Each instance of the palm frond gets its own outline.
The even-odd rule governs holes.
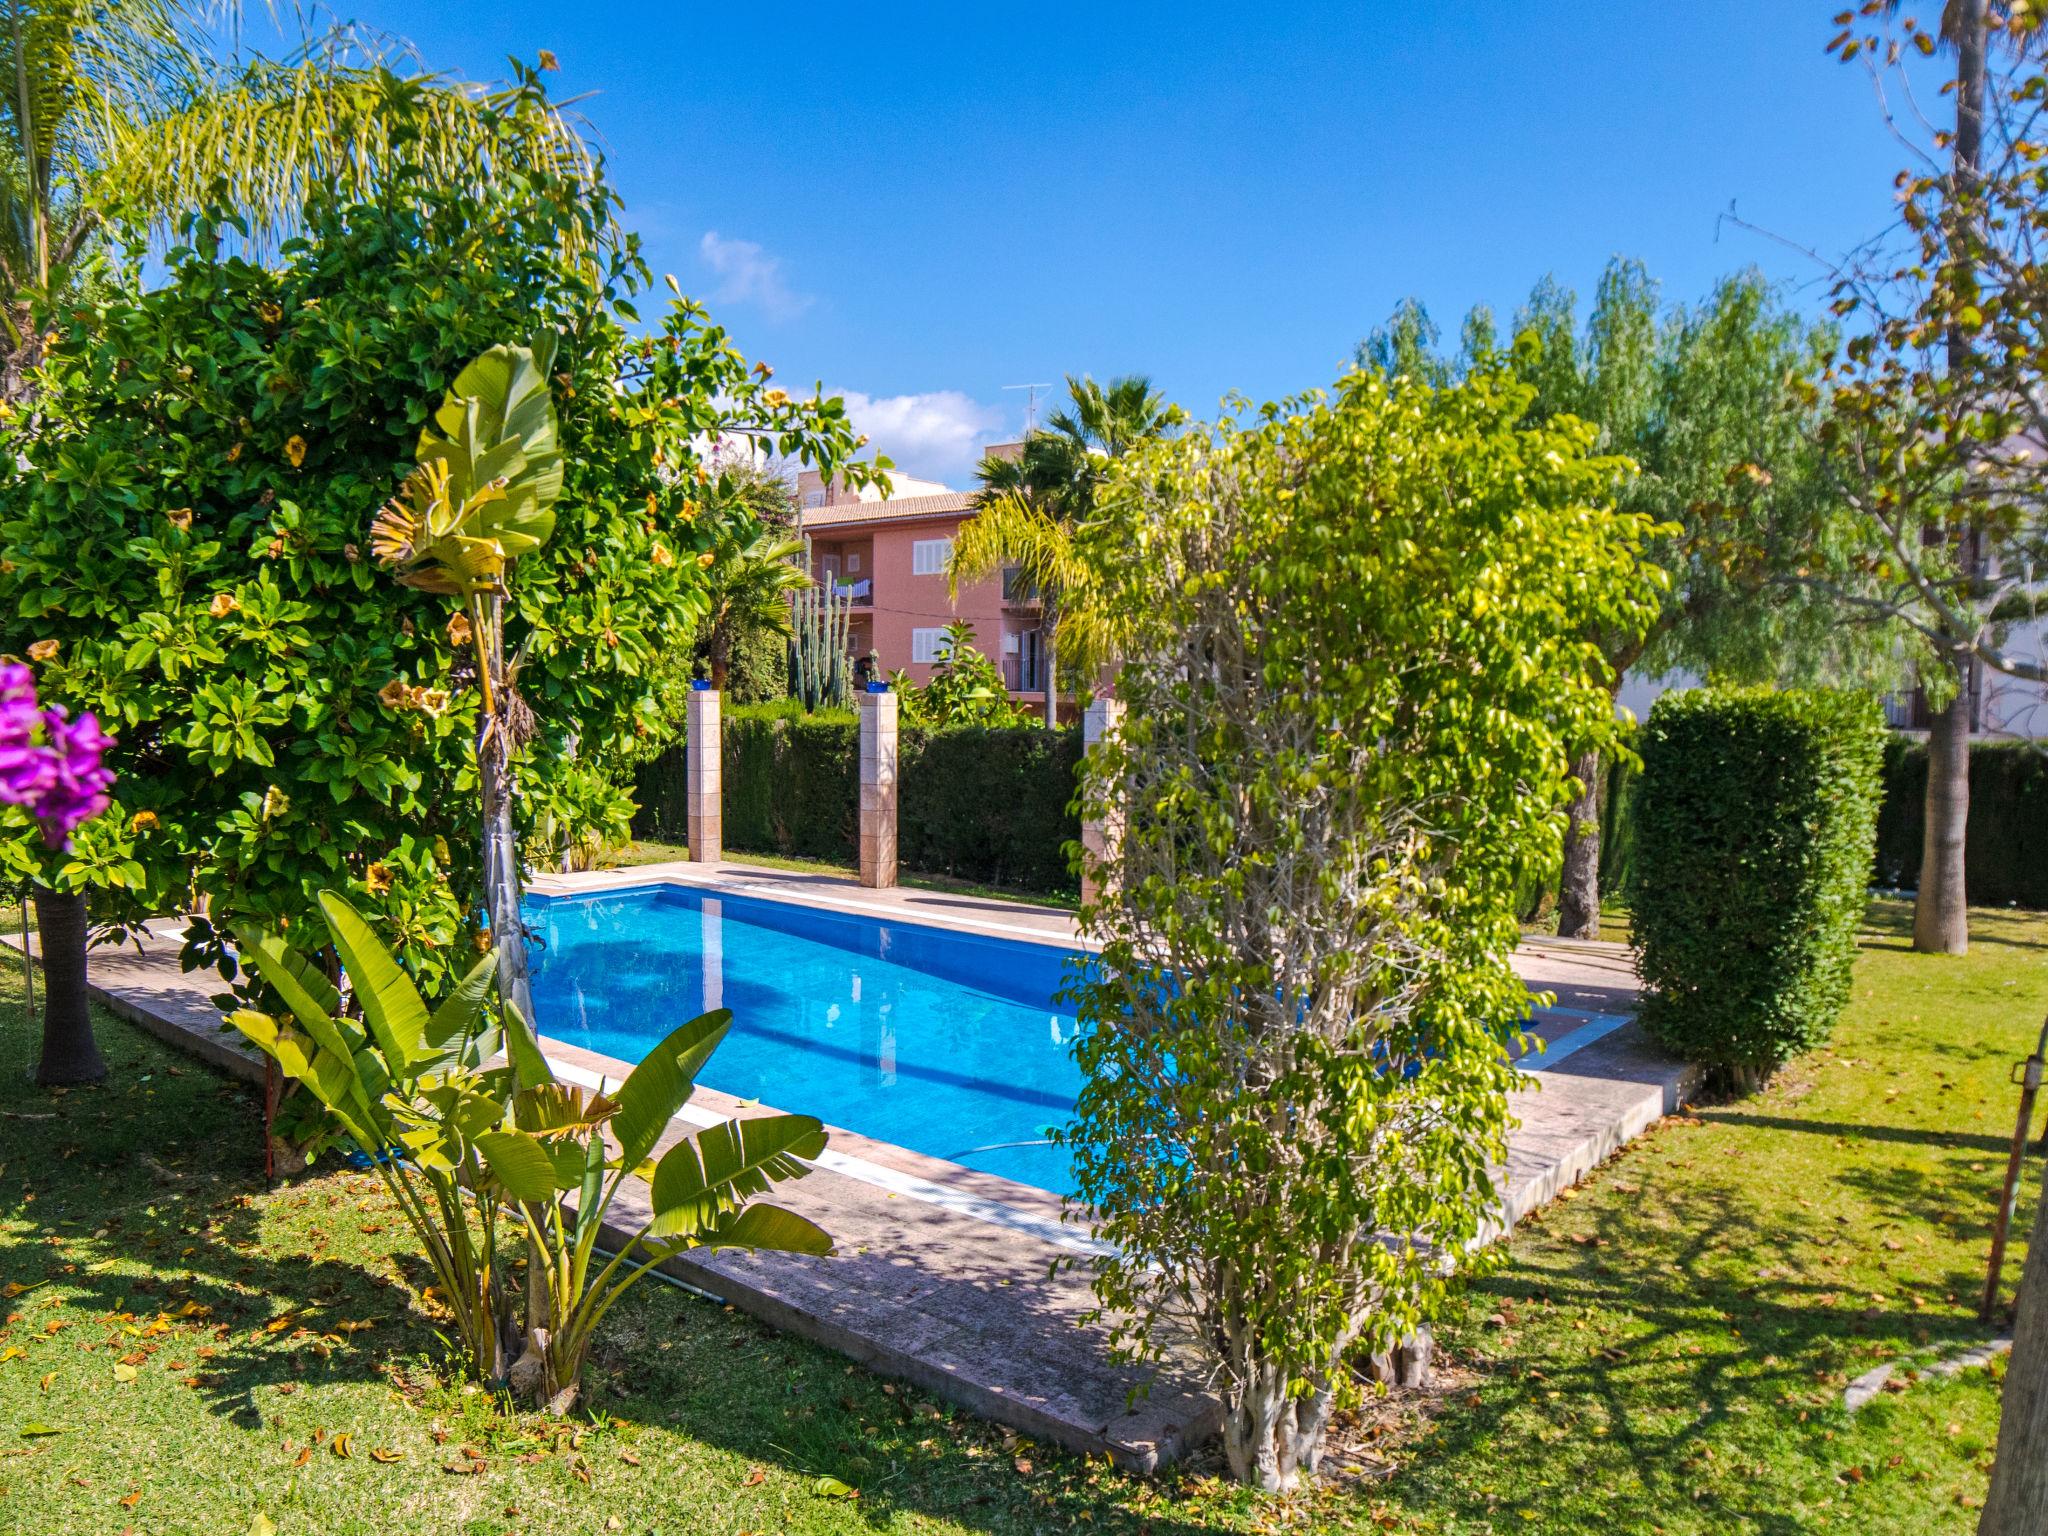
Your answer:
[[[224,87],[197,95],[177,110],[125,123],[105,147],[104,174],[155,217],[161,235],[171,211],[188,203],[193,189],[221,181],[260,241],[287,233],[314,187],[332,187],[353,198],[370,195],[400,165],[416,166],[435,182],[480,187],[515,167],[587,175],[596,156],[572,124],[538,93],[516,87],[491,91],[436,75],[400,75],[381,62],[355,64],[314,56],[283,64],[257,60]]]

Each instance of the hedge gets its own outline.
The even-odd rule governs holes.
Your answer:
[[[1887,732],[1874,698],[1835,690],[1707,689],[1668,693],[1657,701],[1642,732],[1633,865],[1628,887],[1645,994],[1640,1019],[1651,1034],[1673,1052],[1706,1065],[1739,1088],[1752,1087],[1782,1062],[1822,1043],[1848,999],[1856,936],[1871,870]]]
[[[1973,742],[1971,757],[1969,819],[1966,858],[1967,894],[1973,904],[2048,908],[2048,756],[2040,743],[2021,741]],[[1888,745],[1885,758],[1886,796],[1879,819],[1875,879],[1887,887],[1917,887],[1924,825],[1926,753],[1924,743],[1895,737]]]
[[[1072,805],[1081,750],[1078,729],[904,727],[899,736],[899,862],[903,868],[1053,894],[1069,894],[1077,888],[1066,847],[1080,837]],[[852,863],[857,851],[857,718],[851,710],[805,715],[787,703],[726,709],[722,721],[723,842],[733,849]],[[636,780],[635,836],[679,844],[687,839],[686,754],[679,744],[644,767]]]

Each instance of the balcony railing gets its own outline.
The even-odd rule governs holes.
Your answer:
[[[1042,692],[1045,686],[1045,673],[1042,659],[1014,657],[1003,660],[1002,667],[1006,687],[1013,692]]]
[[[1004,570],[1002,582],[1002,600],[1006,605],[1015,606],[1036,605],[1040,600],[1039,589],[1021,569],[1013,567]]]

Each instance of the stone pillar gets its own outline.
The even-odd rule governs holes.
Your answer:
[[[1094,875],[1094,865],[1114,855],[1120,831],[1120,822],[1111,820],[1084,820],[1081,830],[1083,856],[1082,897],[1084,902],[1096,902],[1104,893]],[[1084,756],[1093,753],[1104,739],[1114,732],[1122,717],[1124,705],[1115,699],[1097,695],[1085,710],[1082,723]]]
[[[694,686],[688,698],[686,713],[686,776],[688,859],[692,862],[719,862],[722,856],[720,693],[707,687]]]
[[[893,887],[897,882],[897,844],[898,698],[885,684],[873,683],[859,698],[859,881],[869,888]]]

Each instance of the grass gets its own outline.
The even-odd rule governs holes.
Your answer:
[[[991,899],[1002,899],[1073,911],[1079,907],[1078,896],[983,884],[949,876],[912,873],[899,869],[899,885],[909,888]],[[775,869],[855,878],[857,866],[826,860],[726,849],[722,852],[726,862]],[[636,840],[603,856],[602,868],[622,868],[687,859],[686,846]]]
[[[1757,1099],[1669,1120],[1521,1232],[1441,1331],[1455,1390],[1367,1405],[1353,1440],[1394,1466],[1393,1476],[1277,1501],[1253,1498],[1196,1469],[1149,1482],[1028,1444],[687,1293],[650,1287],[620,1309],[595,1362],[592,1412],[573,1426],[503,1412],[445,1375],[420,1266],[373,1180],[336,1171],[264,1188],[253,1096],[106,1016],[98,1024],[113,1076],[107,1087],[46,1096],[23,1080],[32,1049],[16,974],[0,968],[0,1282],[0,1386],[0,1532],[247,1532],[259,1511],[280,1532],[916,1532],[1401,1530],[1438,1533],[1959,1533],[1973,1530],[1996,1428],[1996,1370],[1916,1383],[1850,1417],[1839,1406],[1845,1380],[1882,1361],[1940,1358],[1984,1337],[1972,1314],[2014,1100],[2005,1072],[2029,1048],[2048,992],[2048,917],[1980,911],[1969,958],[1911,956],[1901,906],[1875,907],[1852,1005],[1833,1042]]]

